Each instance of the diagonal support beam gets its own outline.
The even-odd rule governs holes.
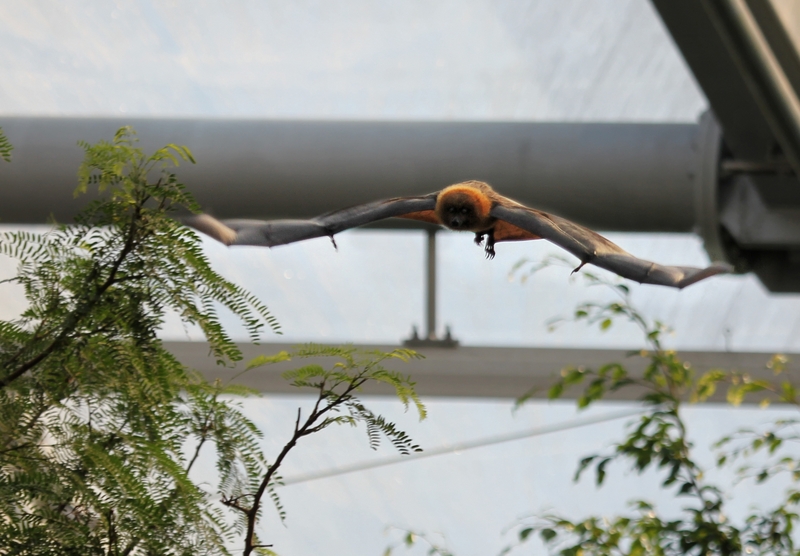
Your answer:
[[[768,0],[651,0],[708,99],[715,115],[722,127],[726,144],[737,158],[756,161],[771,160],[775,155],[777,146],[798,175],[800,175],[800,103],[797,89],[791,85],[798,71],[797,56],[788,54],[785,33],[773,12],[763,7]],[[761,6],[754,12],[749,9],[752,4]],[[778,29],[784,32],[779,36]]]

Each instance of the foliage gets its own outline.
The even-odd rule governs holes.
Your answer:
[[[236,346],[225,333],[217,317],[218,304],[239,316],[254,339],[266,323],[277,329],[274,319],[257,299],[211,270],[195,234],[168,216],[179,207],[198,208],[168,167],[193,158],[187,148],[170,145],[148,156],[136,147],[131,130],[122,128],[111,143],[83,144],[87,156],[80,168],[78,192],[95,185],[106,194],[81,213],[73,226],[61,226],[48,233],[11,232],[0,235],[0,253],[19,260],[18,275],[10,281],[23,289],[29,305],[18,320],[0,323],[0,545],[17,554],[190,554],[222,548],[227,534],[221,512],[210,507],[203,492],[187,478],[195,459],[186,461],[183,449],[185,442],[236,438],[234,461],[258,458],[255,429],[231,404],[218,401],[225,388],[208,384],[187,370],[166,350],[155,334],[169,310],[179,313],[184,322],[201,327],[217,360],[228,363],[241,358]],[[205,422],[216,423],[213,431],[201,426]]]
[[[550,399],[559,398],[570,389],[584,385],[577,404],[582,409],[601,399],[608,393],[630,387],[649,410],[629,430],[625,439],[614,446],[609,453],[590,455],[581,461],[575,476],[576,482],[586,470],[592,468],[598,485],[603,484],[608,466],[617,462],[626,462],[639,473],[652,469],[661,471],[661,486],[687,501],[680,516],[670,519],[660,517],[655,507],[643,500],[633,501],[631,515],[609,518],[594,516],[575,522],[559,515],[547,515],[519,525],[517,531],[518,543],[503,552],[507,552],[533,539],[535,532],[552,551],[562,556],[615,555],[732,555],[741,553],[771,555],[800,554],[793,537],[800,491],[794,486],[768,510],[755,510],[741,523],[733,524],[725,515],[726,498],[720,488],[706,481],[704,472],[694,458],[681,411],[685,402],[703,402],[715,395],[719,386],[726,385],[728,403],[739,405],[748,395],[760,393],[762,407],[774,401],[798,406],[797,394],[788,377],[780,376],[785,370],[786,358],[778,354],[765,365],[775,373],[776,381],[757,378],[746,373],[716,369],[699,373],[676,353],[663,347],[662,337],[667,328],[660,322],[650,322],[634,307],[627,286],[584,273],[590,284],[609,287],[618,294],[618,300],[610,303],[584,303],[575,310],[573,320],[588,322],[606,331],[619,318],[640,326],[649,348],[629,355],[644,362],[644,373],[632,373],[621,363],[611,363],[598,368],[566,368],[549,391]],[[762,430],[744,430],[723,439],[716,446],[720,451],[717,463],[721,466],[738,459],[766,452],[772,460],[743,466],[738,470],[742,477],[751,476],[762,482],[777,474],[788,473],[795,483],[800,479],[800,459],[783,448],[798,438],[792,427],[794,421],[780,421]]]
[[[13,147],[3,132],[2,128],[0,128],[0,157],[7,162],[11,162],[11,154]]]
[[[405,548],[406,552],[416,547],[420,547],[426,549],[425,554],[428,556],[455,556],[445,546],[431,539],[431,535],[421,532],[406,530],[394,527],[388,528],[401,534],[401,539],[389,545],[384,551],[383,556],[392,556],[395,552],[397,548]]]
[[[229,365],[241,359],[241,354],[223,328],[218,315],[221,308],[240,318],[253,341],[267,329],[279,331],[276,321],[258,299],[212,270],[195,233],[171,218],[177,209],[196,211],[198,207],[170,169],[182,161],[195,162],[187,148],[171,144],[148,156],[137,148],[132,130],[123,127],[110,143],[82,144],[87,157],[79,170],[78,194],[96,186],[103,194],[77,217],[75,225],[60,226],[47,233],[11,232],[0,235],[0,253],[18,260],[18,275],[9,281],[23,290],[29,306],[17,320],[0,323],[0,548],[1,554],[50,555],[227,554],[240,533],[225,510],[189,477],[203,449],[213,451],[225,500],[251,493],[252,525],[265,490],[277,502],[273,486],[283,453],[270,465],[260,449],[261,432],[244,416],[232,395],[250,394],[245,388],[208,382],[179,363],[156,336],[168,313],[177,313],[185,325],[197,325],[208,339],[210,352],[219,364]],[[294,440],[335,423],[365,423],[372,443],[382,433],[403,451],[418,449],[404,434],[359,403],[354,393],[367,379],[392,384],[404,403],[413,402],[424,415],[410,380],[383,368],[386,358],[407,359],[415,355],[404,350],[357,359],[350,347],[341,350],[310,347],[299,350],[295,357],[334,355],[344,360],[328,372],[307,366],[288,376],[296,386],[321,384],[318,407],[304,425],[296,427]],[[257,361],[263,364],[289,359],[292,355],[283,353]]]
[[[286,518],[275,488],[282,483],[278,471],[284,459],[301,438],[318,432],[332,425],[365,425],[370,446],[376,450],[383,436],[403,455],[422,451],[407,435],[392,423],[368,409],[357,396],[363,385],[372,382],[389,385],[406,407],[413,404],[421,420],[426,417],[426,411],[415,391],[410,378],[389,370],[382,363],[393,359],[405,362],[421,356],[410,350],[398,348],[390,352],[370,351],[361,352],[351,347],[330,347],[310,344],[299,349],[292,356],[299,359],[317,359],[321,357],[333,357],[339,360],[328,370],[316,362],[284,373],[283,377],[297,388],[311,388],[316,392],[316,398],[307,417],[303,419],[299,408],[291,437],[271,464],[264,466],[260,473],[251,473],[249,483],[238,485],[222,498],[222,503],[238,512],[239,526],[245,533],[244,556],[251,554],[254,550],[269,549],[271,545],[262,544],[255,533],[255,526],[261,511],[262,496],[267,493],[277,507],[281,519]],[[272,362],[270,358],[260,357],[250,362],[249,369]]]

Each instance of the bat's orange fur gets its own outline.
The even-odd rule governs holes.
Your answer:
[[[494,257],[494,243],[501,241],[511,241],[540,239],[538,236],[505,222],[499,221],[490,215],[491,208],[498,205],[509,206],[520,206],[516,202],[498,194],[488,184],[478,181],[470,181],[447,186],[438,194],[435,210],[410,213],[401,217],[441,225],[457,231],[468,231],[476,233],[476,243],[481,244],[483,237],[487,236],[486,252],[488,257]]]
[[[440,192],[437,198],[436,212],[440,219],[443,220],[443,209],[449,204],[459,197],[469,201],[474,208],[476,217],[483,223],[488,224],[491,219],[489,213],[495,202],[500,197],[487,183],[476,181],[469,181],[453,185],[447,187]]]

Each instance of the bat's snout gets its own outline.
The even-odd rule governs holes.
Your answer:
[[[456,229],[462,227],[464,224],[464,219],[463,219],[459,217],[453,217],[450,221],[450,227]]]

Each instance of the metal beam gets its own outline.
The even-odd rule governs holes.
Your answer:
[[[794,291],[800,288],[800,270],[794,254],[800,247],[800,238],[786,235],[795,228],[782,226],[784,208],[800,209],[800,188],[794,175],[781,174],[785,165],[726,159],[715,119],[707,114],[699,124],[615,124],[474,122],[377,122],[174,119],[61,118],[5,117],[0,122],[15,147],[12,163],[0,165],[0,223],[43,223],[51,217],[67,223],[87,199],[74,199],[75,172],[83,156],[76,140],[94,141],[111,138],[116,129],[129,123],[138,129],[142,147],[148,151],[172,142],[190,146],[199,162],[196,166],[184,164],[177,172],[206,210],[221,218],[301,218],[376,199],[430,192],[465,179],[482,179],[495,185],[500,192],[525,204],[553,212],[599,230],[651,232],[700,232],[712,259],[734,261],[740,271],[755,270],[771,289]],[[731,202],[741,179],[751,180],[762,204]],[[778,237],[750,227],[762,215],[781,226],[780,245],[759,243]],[[412,221],[395,219],[380,223],[384,227],[410,227]],[[728,220],[747,224],[722,230],[719,218],[725,212]]]
[[[800,175],[800,108],[796,94],[764,37],[763,33],[744,0],[702,0],[707,12],[721,40],[728,50],[728,54],[740,73],[752,98],[758,107],[762,117],[769,127],[783,154],[795,170],[796,175]],[[767,156],[776,154],[770,151]]]
[[[533,388],[537,389],[536,398],[546,397],[548,387],[553,383],[562,368],[570,366],[593,368],[612,362],[620,362],[633,373],[643,373],[647,360],[640,357],[631,357],[629,352],[620,350],[483,347],[464,346],[456,348],[417,348],[426,358],[393,365],[393,369],[411,376],[420,395],[498,398],[516,398]],[[230,368],[218,367],[210,356],[205,342],[166,342],[165,346],[183,363],[198,370],[208,379],[233,380],[237,383],[268,393],[302,393],[281,378],[280,374],[301,364],[292,361],[258,368],[240,375],[243,365]],[[679,355],[692,365],[696,372],[703,372],[713,368],[730,369],[749,373],[756,378],[774,378],[774,373],[765,367],[771,355],[764,353],[743,353],[684,351]],[[273,354],[283,350],[291,351],[294,346],[289,344],[271,344],[258,345],[239,343],[246,362],[261,354]],[[643,392],[632,389],[625,389],[619,392],[609,394],[608,399],[631,400]],[[388,388],[372,385],[364,389],[366,394],[388,395],[392,393]],[[302,364],[333,365],[333,359],[303,359]],[[566,398],[574,398],[581,393],[579,387],[566,392]],[[360,346],[367,349],[390,350],[398,346]],[[714,401],[724,401],[724,391],[715,396]],[[800,360],[800,355],[789,355],[790,359]],[[747,402],[757,402],[760,398],[753,398]]]
[[[698,229],[712,258],[724,257],[741,272],[753,271],[770,290],[776,292],[800,292],[800,236],[794,222],[800,211],[800,58],[769,0],[651,0],[706,95],[722,131],[723,143],[720,155],[715,161],[709,156],[701,156],[701,175],[720,174],[713,182],[700,178],[697,191]]]
[[[714,22],[710,16],[706,0],[651,0],[708,100],[724,134],[726,144],[736,157],[749,160],[760,160],[769,158],[775,143],[772,132],[750,90],[746,79],[733,59]]]
[[[746,0],[747,6],[755,19],[776,59],[785,74],[788,81],[795,92],[800,92],[800,53],[775,9],[772,0]]]
[[[746,160],[763,161],[775,157],[777,146],[800,176],[800,110],[797,97],[798,90],[792,88],[792,80],[797,78],[798,68],[797,55],[792,46],[774,11],[765,7],[767,0],[651,0],[656,8],[705,94],[723,130],[725,142],[735,157]],[[748,6],[757,6],[753,13]]]
[[[436,229],[427,229],[426,270],[426,338],[429,340],[435,340],[437,336],[437,268]]]
[[[77,168],[83,157],[77,141],[109,140],[119,126],[131,124],[138,132],[143,148],[152,149],[168,143],[188,144],[199,164],[181,166],[177,173],[205,208],[217,216],[243,218],[308,217],[337,208],[386,197],[426,193],[465,179],[490,181],[502,194],[603,230],[689,232],[694,225],[693,202],[697,124],[620,124],[473,122],[378,122],[179,119],[2,117],[0,123],[15,148],[11,164],[0,164],[0,222],[43,223],[51,216],[67,222],[86,201],[73,199]],[[408,225],[393,221],[392,226]]]

